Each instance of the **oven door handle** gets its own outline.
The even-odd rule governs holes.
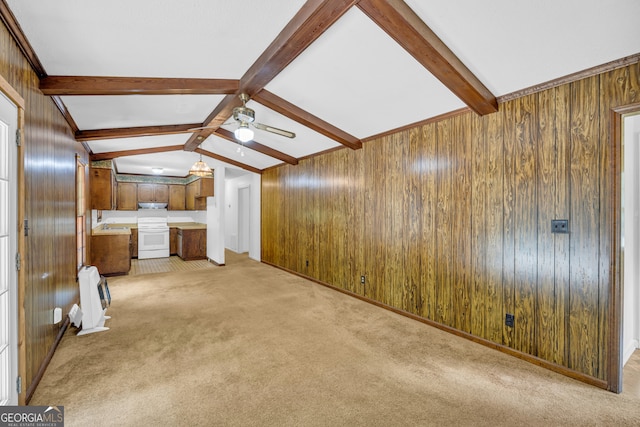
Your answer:
[[[138,233],[148,234],[155,233],[165,233],[169,231],[170,230],[162,230],[144,229],[140,229],[139,228]]]

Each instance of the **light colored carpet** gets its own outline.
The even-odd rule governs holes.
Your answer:
[[[227,266],[193,271],[110,278],[112,299],[110,331],[78,337],[72,329],[67,332],[32,400],[32,405],[64,405],[66,426],[393,426],[438,425],[509,426],[532,425],[638,425],[640,418],[640,400],[632,396],[618,395],[589,386],[366,303],[260,263],[245,258],[229,260]]]

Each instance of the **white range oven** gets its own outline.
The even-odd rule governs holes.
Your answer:
[[[161,258],[170,256],[170,239],[169,228],[166,217],[140,217],[137,222],[138,226],[138,259]]]

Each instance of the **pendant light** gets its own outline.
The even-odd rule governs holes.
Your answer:
[[[202,159],[202,155],[200,155],[200,159],[193,165],[189,171],[189,174],[204,177],[208,177],[212,175],[212,170]]]

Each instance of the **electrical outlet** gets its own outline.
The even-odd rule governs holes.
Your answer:
[[[360,283],[364,285],[366,280],[365,281],[365,277],[363,274],[360,279]]]
[[[551,229],[552,233],[562,233],[564,234],[569,233],[569,224],[568,220],[564,219],[565,220],[552,220],[551,225]]]
[[[513,314],[511,314],[507,313],[505,317],[505,325],[509,327],[513,327],[515,318]]]

